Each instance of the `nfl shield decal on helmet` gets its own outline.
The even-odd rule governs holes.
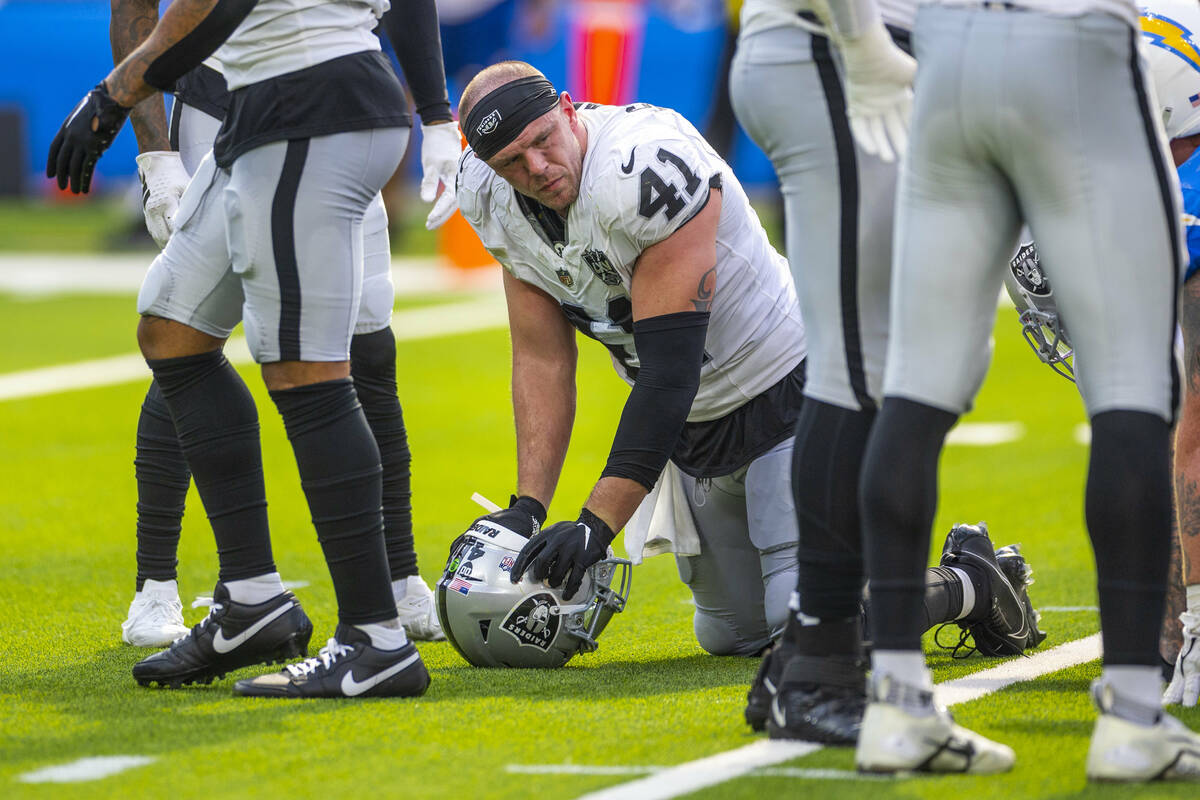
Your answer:
[[[547,592],[539,592],[526,597],[513,608],[501,623],[501,628],[515,638],[523,646],[531,646],[546,652],[557,634],[561,622],[558,603],[555,597]]]
[[[582,252],[582,257],[597,277],[605,284],[609,286],[615,286],[621,282],[621,278],[604,252],[600,250],[590,249]]]

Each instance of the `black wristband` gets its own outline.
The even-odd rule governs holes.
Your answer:
[[[547,511],[540,501],[530,496],[519,496],[511,495],[509,509],[516,509],[529,514],[537,520],[540,525],[545,523],[547,516]]]
[[[584,506],[581,510],[578,521],[584,524],[590,528],[593,534],[597,536],[605,548],[609,546],[615,538],[616,534],[605,522]]]

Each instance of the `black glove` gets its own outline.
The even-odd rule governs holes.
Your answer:
[[[510,507],[478,518],[474,522],[485,519],[514,532],[528,539],[538,533],[546,519],[547,513],[545,507],[535,498],[528,496],[516,497],[515,495],[510,497]]]
[[[59,190],[67,188],[68,182],[73,193],[88,193],[94,168],[100,156],[112,143],[131,110],[117,103],[109,94],[104,84],[100,83],[87,94],[63,123],[51,145],[47,163],[46,174],[48,178],[56,178]]]
[[[563,600],[570,600],[579,589],[587,569],[607,557],[607,550],[616,535],[606,523],[584,507],[577,521],[556,523],[546,528],[538,535],[531,538],[515,560],[510,576],[512,583],[518,583],[527,570],[533,581],[546,580],[551,587],[558,588],[566,580],[563,590]]]

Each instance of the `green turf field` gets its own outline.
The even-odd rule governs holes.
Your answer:
[[[756,661],[704,656],[691,635],[689,595],[666,556],[637,567],[629,607],[604,633],[600,650],[554,672],[481,670],[468,667],[446,643],[421,645],[434,682],[421,699],[287,702],[234,698],[232,680],[174,691],[139,688],[128,670],[145,652],[120,644],[119,628],[134,586],[133,435],[146,380],[0,402],[0,529],[4,546],[0,598],[0,797],[390,797],[569,798],[636,779],[649,771],[743,747],[759,740],[741,721],[743,701]],[[957,521],[988,520],[997,545],[1019,541],[1035,570],[1034,603],[1043,607],[1094,607],[1095,588],[1080,506],[1087,449],[1075,441],[1082,410],[1072,386],[1037,363],[1021,339],[1011,310],[1003,310],[993,369],[970,422],[1023,422],[1024,434],[1007,445],[950,447],[943,459],[939,532]],[[416,537],[422,573],[431,584],[438,576],[449,542],[480,512],[468,499],[475,490],[503,502],[516,477],[503,330],[400,343],[400,388],[413,449]],[[1003,777],[868,781],[852,775],[852,753],[829,749],[705,789],[692,796],[711,798],[810,797],[944,797],[1195,796],[1193,787],[1087,787],[1082,764],[1094,714],[1083,692],[1099,667],[1091,662],[958,706],[958,721],[1014,746],[1019,757],[1015,771]],[[0,295],[1,373],[133,352],[133,298],[66,297],[32,300]],[[242,370],[259,403],[276,558],[286,581],[308,581],[297,593],[317,627],[314,648],[333,632],[333,596],[282,427],[252,367]],[[551,517],[573,517],[602,466],[625,392],[601,347],[584,342],[576,435]],[[211,591],[216,570],[213,540],[194,492],[189,501],[180,557],[180,588],[185,601]],[[69,784],[24,784],[19,775],[90,756],[151,756],[154,762],[100,780]],[[1086,611],[1045,611],[1046,649],[1096,632],[1096,614]],[[978,656],[954,662],[939,654],[933,661],[938,682],[999,664]],[[205,609],[186,610],[189,623],[199,620]],[[1200,728],[1200,711],[1180,715]]]

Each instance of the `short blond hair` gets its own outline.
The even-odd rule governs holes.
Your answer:
[[[459,104],[459,119],[465,121],[475,104],[492,91],[510,82],[521,78],[534,76],[545,77],[541,72],[527,62],[512,60],[507,60],[486,67],[474,76],[464,89]]]

